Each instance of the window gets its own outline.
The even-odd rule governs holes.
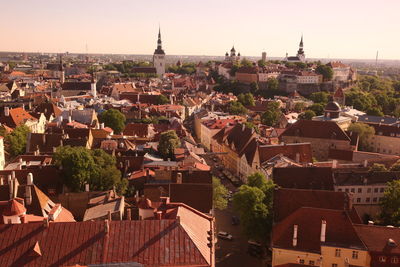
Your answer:
[[[377,197],[373,198],[373,202],[377,202],[377,198],[375,198]]]
[[[349,189],[347,188],[346,187],[345,192],[349,192]]]
[[[367,193],[371,193],[371,188],[368,188],[367,191]]]
[[[339,187],[338,192],[342,192],[342,189],[340,188]]]
[[[358,193],[362,193],[362,188],[358,188]]]
[[[384,256],[380,256],[379,258],[379,262],[386,262],[386,257]]]
[[[398,257],[395,256],[391,258],[391,263],[398,263],[399,261]]]
[[[369,203],[370,202],[370,198],[366,198],[366,202]]]
[[[357,198],[357,203],[360,203],[361,202],[361,198]]]
[[[352,258],[354,259],[358,259],[358,251],[353,251],[352,254]]]
[[[300,259],[299,262],[300,264],[304,264],[305,263],[304,259]]]
[[[355,193],[355,188],[351,188],[351,192],[354,193]]]
[[[335,257],[340,257],[341,255],[341,249],[336,249],[335,252]]]
[[[338,267],[338,264],[334,263],[333,262],[332,267]]]
[[[316,263],[312,260],[310,260],[309,263],[309,265],[314,266],[315,264]]]
[[[378,190],[378,188],[374,188],[374,193],[378,193],[379,188]]]
[[[380,188],[380,192],[383,193],[384,192],[384,188]]]

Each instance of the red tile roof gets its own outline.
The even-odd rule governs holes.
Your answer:
[[[309,138],[328,139],[340,140],[351,141],[350,137],[340,128],[336,122],[330,121],[323,121],[303,120],[299,120],[284,131],[281,136],[296,136]]]
[[[178,220],[143,220],[141,221],[111,221],[107,227],[105,221],[92,221],[72,223],[51,223],[48,227],[44,227],[42,223],[34,223],[0,226],[1,237],[0,242],[0,266],[22,266],[28,264],[32,266],[69,266],[77,264],[84,265],[106,263],[138,262],[150,266],[209,266],[210,259],[205,259],[199,248]],[[36,242],[38,242],[42,256],[33,257],[29,255]]]
[[[400,228],[394,227],[379,226],[369,225],[364,225],[358,224],[360,225],[353,225],[358,235],[367,247],[370,252],[377,252],[395,254],[400,254]],[[388,246],[388,240],[391,239],[395,242],[396,246]]]
[[[322,221],[326,220],[326,238],[324,245],[332,245],[336,247],[341,247],[366,250],[365,246],[358,236],[354,228],[347,212],[335,210],[304,207],[297,210],[275,226],[273,229],[272,240],[273,238],[273,247],[288,249],[293,249],[316,253],[321,253],[321,242],[320,238]],[[298,226],[297,244],[295,248],[293,245],[293,237],[294,225]]]

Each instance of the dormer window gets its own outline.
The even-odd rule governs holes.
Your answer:
[[[379,262],[384,262],[382,263],[386,262],[386,257],[384,256],[380,256],[379,258]]]
[[[399,258],[396,256],[395,256],[391,258],[391,263],[393,263],[397,264],[399,262]]]

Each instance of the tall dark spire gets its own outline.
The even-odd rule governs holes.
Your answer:
[[[64,70],[63,63],[62,54],[60,54],[59,59],[59,71],[63,71]]]
[[[299,46],[302,48],[303,48],[303,36],[302,34],[301,39]]]
[[[155,54],[165,54],[165,53],[162,48],[161,33],[160,26],[159,28],[158,39],[157,44],[157,48],[154,53]]]

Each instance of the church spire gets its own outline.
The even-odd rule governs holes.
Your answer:
[[[303,35],[302,33],[300,44],[299,43],[300,48],[303,48]]]
[[[165,54],[165,53],[162,48],[161,32],[160,27],[159,25],[159,30],[157,44],[157,48],[154,53],[155,54]]]

